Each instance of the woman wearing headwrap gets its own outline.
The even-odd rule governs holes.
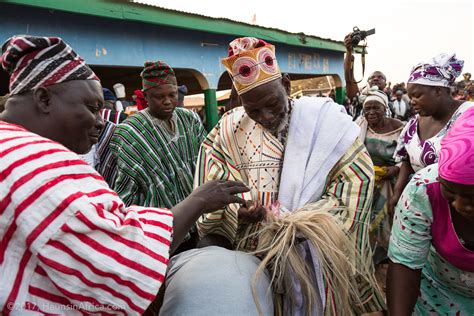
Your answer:
[[[387,208],[388,202],[392,195],[396,178],[400,170],[393,158],[399,136],[403,128],[403,123],[399,120],[387,117],[388,99],[385,93],[377,89],[369,91],[363,105],[363,111],[364,115],[358,118],[356,122],[361,128],[360,136],[359,137],[364,143],[370,155],[375,168],[375,185],[371,216],[371,225],[369,230],[371,245],[374,251],[374,263],[378,264],[385,260],[388,246],[390,230],[391,228]]]
[[[441,142],[441,149],[439,155],[439,163],[428,167],[416,174],[406,188],[396,209],[389,250],[390,265],[388,273],[388,306],[391,315],[470,315],[474,315],[474,235],[472,227],[474,227],[474,108],[470,108],[460,116],[445,138]]]
[[[466,110],[474,105],[474,102],[467,102],[453,99],[450,90],[454,83],[456,78],[461,74],[464,61],[456,59],[455,54],[440,54],[432,59],[429,63],[422,63],[414,67],[408,80],[408,94],[411,100],[411,107],[416,114],[406,125],[400,136],[395,154],[395,160],[402,163],[399,175],[389,207],[390,213],[398,201],[412,173],[416,172],[427,166],[437,162],[441,141],[457,118]]]

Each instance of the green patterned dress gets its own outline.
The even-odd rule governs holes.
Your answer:
[[[430,185],[437,182],[438,172],[438,165],[434,164],[422,170],[416,174],[406,188],[396,208],[388,255],[392,262],[401,264],[411,269],[422,269],[420,291],[413,315],[442,315],[469,316],[474,315],[474,272],[462,270],[450,263],[438,253],[433,244],[432,225],[434,221],[433,212],[427,189]]]
[[[392,196],[396,178],[390,179],[383,179],[376,181],[374,191],[374,196],[372,204],[371,223],[369,231],[371,244],[374,251],[374,260],[376,264],[386,259],[391,227],[387,210],[387,203]],[[382,134],[378,134],[368,127],[364,143],[372,159],[374,166],[381,167],[396,166],[393,156],[397,145],[397,141],[403,128],[403,126],[393,131]]]

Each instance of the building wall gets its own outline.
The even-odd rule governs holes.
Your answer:
[[[122,21],[69,13],[7,4],[0,4],[0,40],[3,41],[15,34],[25,34],[61,37],[73,47],[89,64],[107,66],[142,66],[144,61],[162,59],[173,67],[194,69],[204,76],[205,80],[201,84],[203,89],[216,89],[221,75],[225,70],[219,60],[227,55],[227,45],[234,37],[223,35],[127,21]],[[343,53],[339,52],[286,45],[279,44],[276,48],[278,62],[283,72],[319,75],[322,74],[333,74],[343,78]]]

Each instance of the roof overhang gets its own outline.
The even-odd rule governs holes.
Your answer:
[[[342,41],[335,41],[301,33],[291,33],[286,31],[273,28],[268,28],[235,21],[223,18],[214,18],[201,15],[174,10],[122,0],[9,0],[4,0],[5,3],[35,7],[101,17],[145,23],[161,25],[219,34],[224,34],[236,36],[251,36],[263,39],[273,43],[282,43],[290,45],[331,50],[341,52],[346,52]]]

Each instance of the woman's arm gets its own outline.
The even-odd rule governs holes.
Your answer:
[[[387,277],[387,303],[389,312],[391,316],[411,316],[419,294],[421,274],[421,269],[414,270],[409,268],[404,265],[395,263],[390,260]]]
[[[388,179],[392,178],[397,177],[400,171],[400,167],[398,166],[388,166],[384,168],[386,168],[386,173],[384,177],[383,175],[383,179]]]
[[[409,177],[414,171],[409,160],[402,162],[398,176],[397,181],[395,185],[393,194],[389,201],[388,206],[388,210],[389,214],[393,214],[394,207],[395,207],[399,200],[401,195],[409,180]]]

